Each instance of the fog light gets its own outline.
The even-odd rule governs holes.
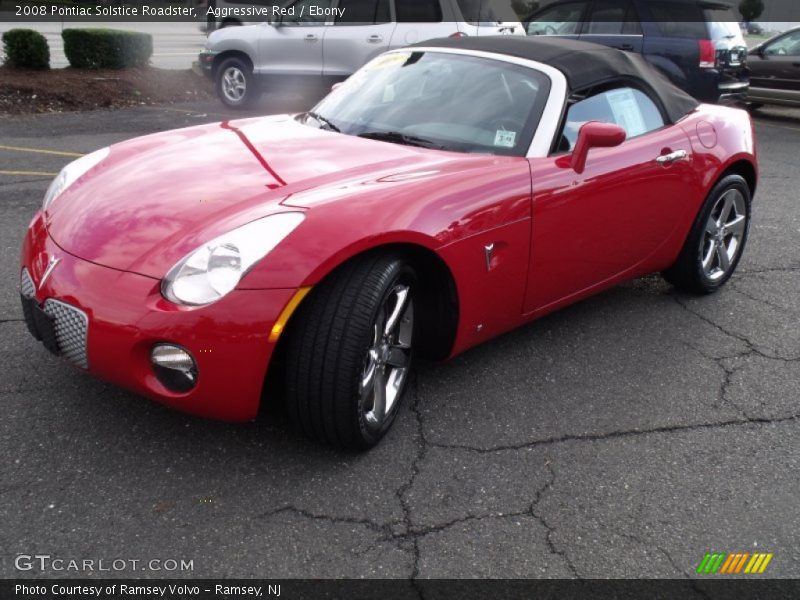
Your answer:
[[[168,389],[175,392],[186,392],[190,390],[196,385],[198,373],[194,359],[188,351],[178,346],[169,344],[156,344],[151,351],[151,360],[156,377]]]

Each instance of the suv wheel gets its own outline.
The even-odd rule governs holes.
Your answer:
[[[251,106],[260,97],[260,91],[255,77],[249,65],[243,59],[234,57],[224,60],[218,67],[216,72],[215,85],[218,96],[226,106],[236,109],[242,109]]]

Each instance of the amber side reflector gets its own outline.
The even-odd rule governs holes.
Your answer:
[[[298,289],[282,311],[273,326],[268,341],[273,342],[277,341],[284,329],[289,319],[300,303],[312,288],[311,286],[307,286]]]

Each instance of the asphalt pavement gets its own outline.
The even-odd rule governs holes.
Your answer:
[[[0,523],[0,576],[79,576],[76,572],[14,569],[16,555],[41,553],[63,558],[192,560],[193,570],[168,573],[177,577],[691,577],[706,552],[774,552],[766,577],[796,577],[800,569],[800,327],[800,152],[800,112],[762,110],[757,123],[762,171],[750,239],[738,272],[720,293],[702,298],[679,293],[655,276],[626,284],[487,343],[443,365],[423,365],[392,431],[375,450],[361,455],[337,451],[305,440],[278,414],[251,424],[224,424],[187,417],[85,375],[50,354],[25,330],[17,294],[19,245],[52,175],[74,155],[141,134],[227,118],[229,114],[216,103],[0,119],[0,406]],[[267,98],[259,112],[291,110],[295,99]],[[166,573],[131,567],[109,575],[159,577]]]

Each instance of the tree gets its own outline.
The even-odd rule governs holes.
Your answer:
[[[539,4],[537,0],[512,0],[511,5],[513,10],[520,19],[524,18],[539,8]]]
[[[749,22],[754,21],[761,16],[765,8],[763,0],[742,0],[739,5],[739,10],[745,22]]]

